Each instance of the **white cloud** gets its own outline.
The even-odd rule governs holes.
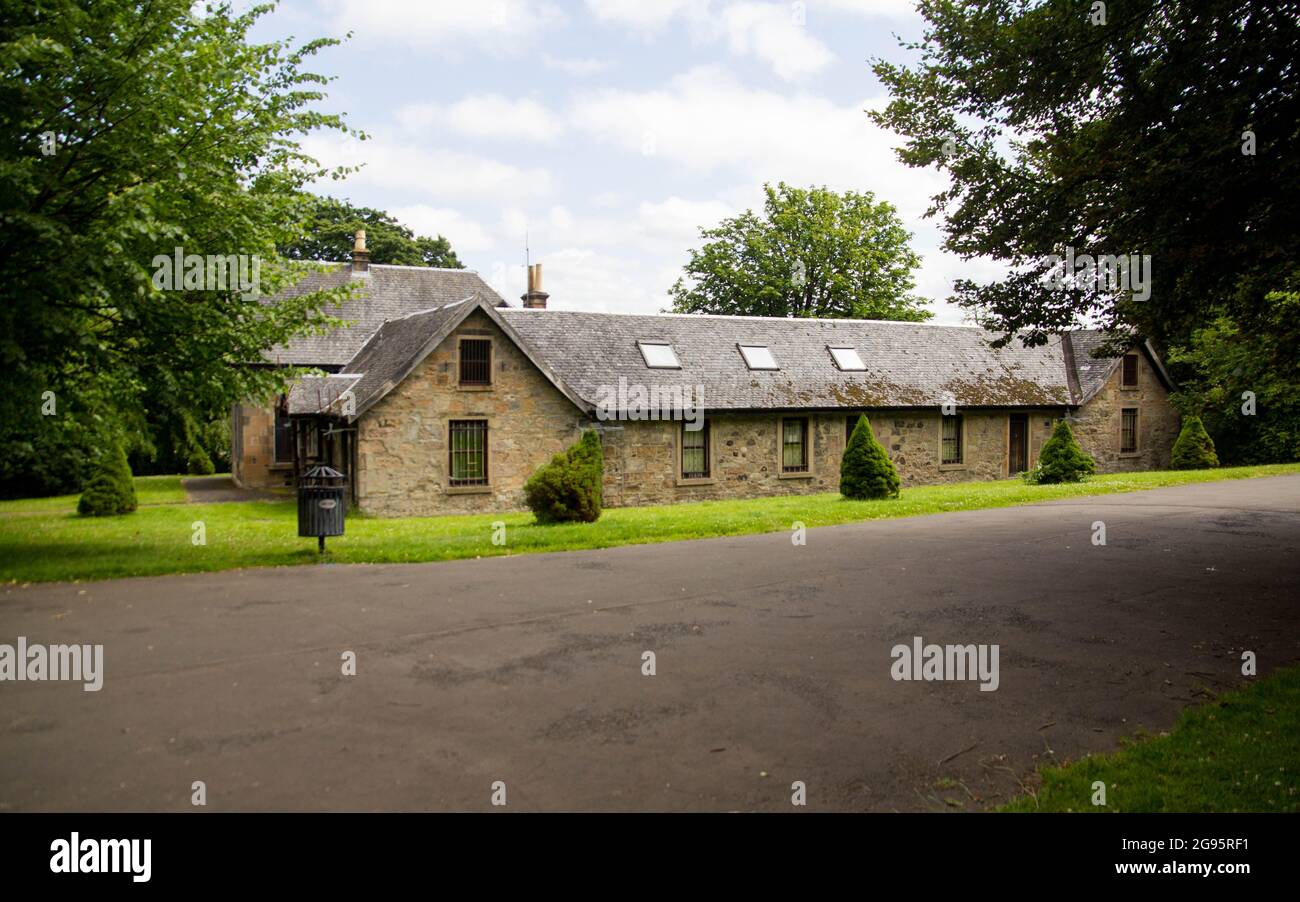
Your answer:
[[[430,206],[425,204],[395,207],[389,211],[398,221],[412,229],[416,234],[431,237],[442,235],[448,239],[454,251],[460,256],[491,250],[496,246],[496,239],[483,225],[454,209]]]
[[[544,52],[542,56],[543,65],[547,68],[575,76],[587,76],[599,73],[608,69],[612,63],[606,60],[590,58],[560,58]]]
[[[730,52],[737,55],[752,55],[769,64],[778,76],[788,80],[820,70],[835,59],[831,51],[799,22],[788,5],[747,2],[728,5],[721,10],[721,21]]]
[[[803,93],[779,93],[745,87],[724,70],[707,66],[674,78],[666,88],[646,91],[604,90],[579,96],[569,114],[575,127],[629,152],[642,154],[649,140],[654,156],[697,173],[724,172],[731,182],[745,181],[756,187],[765,182],[785,181],[802,185],[823,184],[838,190],[869,190],[897,205],[906,220],[917,221],[944,182],[936,172],[906,168],[893,157],[895,137],[873,125],[862,111],[867,102],[841,106],[821,97]]]
[[[463,152],[405,143],[380,135],[364,142],[331,135],[311,135],[302,142],[304,150],[328,166],[366,164],[361,170],[347,177],[344,183],[347,187],[368,186],[399,190],[414,198],[428,197],[438,202],[451,198],[465,198],[487,203],[518,202],[520,198],[537,199],[552,194],[553,182],[550,172],[541,168],[523,168],[489,158]]]
[[[332,27],[339,32],[354,31],[357,42],[365,43],[398,43],[409,46],[434,47],[457,54],[467,41],[477,45],[477,49],[502,54],[513,51],[519,42],[533,37],[546,28],[561,21],[564,17],[557,4],[535,0],[386,0],[328,0],[327,6],[333,8]]]
[[[409,131],[425,132],[448,128],[467,136],[479,138],[553,142],[561,133],[561,120],[542,105],[531,99],[511,99],[498,94],[470,95],[448,106],[431,103],[410,104],[399,109],[396,114],[399,124]]]
[[[724,42],[733,55],[754,57],[770,65],[777,75],[788,80],[820,70],[834,60],[834,56],[827,46],[809,32],[803,10],[793,3],[738,0],[717,4],[704,0],[662,0],[655,2],[640,0],[587,0],[588,7],[599,22],[626,27],[648,38],[676,20],[684,22],[695,42],[705,44]]]
[[[653,31],[663,27],[679,14],[693,7],[697,9],[707,5],[707,0],[703,3],[698,0],[586,0],[587,7],[598,21],[619,25],[642,31]]]
[[[912,0],[807,0],[806,7],[809,18],[823,11],[853,14],[868,17],[899,19],[919,17]]]

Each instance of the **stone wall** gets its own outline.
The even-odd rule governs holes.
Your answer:
[[[1082,448],[1094,458],[1099,473],[1168,469],[1172,449],[1181,425],[1180,416],[1169,400],[1169,393],[1145,354],[1138,354],[1137,388],[1121,387],[1122,367],[1117,366],[1100,392],[1078,409],[1072,428]],[[1138,412],[1138,449],[1136,453],[1121,453],[1122,411],[1126,408],[1136,408]]]
[[[778,430],[781,414],[717,414],[709,417],[712,467],[708,480],[679,479],[679,422],[631,422],[604,434],[606,505],[617,506],[838,491],[840,463],[846,441],[848,413],[808,413],[812,443],[810,475],[793,477],[780,471]],[[874,433],[894,462],[904,486],[1007,477],[1007,411],[961,411],[965,426],[963,464],[940,466],[940,411],[927,409],[907,411],[867,411]],[[1060,410],[1025,410],[1028,418],[1030,467],[1050,433]]]
[[[271,402],[261,403],[249,401],[232,406],[232,476],[236,484],[251,488],[266,488],[292,485],[292,465],[277,465],[274,459],[274,413]]]
[[[485,314],[475,311],[399,385],[358,420],[357,491],[361,510],[379,516],[418,516],[449,513],[491,512],[524,508],[522,486],[537,468],[581,437],[581,412],[565,398]],[[455,487],[449,486],[449,421],[461,419],[486,419],[488,423],[488,487]],[[457,359],[460,338],[491,338],[492,385],[487,388],[463,388],[458,385]]]

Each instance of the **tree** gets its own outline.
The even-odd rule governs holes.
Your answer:
[[[529,479],[524,488],[526,501],[539,523],[578,522],[595,522],[601,514],[603,478],[603,453],[599,437],[595,430],[586,430],[580,440],[564,452],[556,455]]]
[[[1171,458],[1171,468],[1177,470],[1216,468],[1219,464],[1214,445],[1199,417],[1191,416],[1184,418],[1180,433],[1173,446]]]
[[[464,268],[448,241],[441,234],[434,238],[414,235],[413,231],[383,211],[364,207],[355,207],[345,201],[313,196],[306,201],[305,225],[302,233],[281,249],[285,256],[293,259],[324,261],[343,261],[349,259],[358,229],[365,229],[371,263],[448,268]]]
[[[1038,466],[1026,476],[1028,482],[1040,484],[1050,484],[1083,481],[1086,477],[1095,473],[1095,462],[1078,444],[1067,421],[1063,419],[1058,421],[1051,435],[1040,451]]]
[[[330,173],[301,152],[297,138],[317,128],[346,130],[341,118],[318,109],[326,79],[303,69],[309,57],[336,41],[253,43],[248,33],[272,7],[258,5],[239,15],[223,4],[192,15],[192,0],[99,0],[0,0],[0,199],[0,355],[8,383],[0,404],[7,458],[10,443],[42,444],[41,433],[74,424],[96,432],[85,440],[102,448],[143,422],[149,408],[166,404],[191,412],[202,423],[237,400],[279,391],[290,372],[238,365],[262,359],[263,351],[306,331],[338,324],[321,310],[348,290],[303,293],[272,305],[264,300],[311,268],[277,259],[275,247],[295,235],[304,185]],[[57,416],[41,412],[47,393],[57,399]],[[169,272],[179,252],[184,272]]]
[[[121,444],[113,443],[100,457],[78,503],[78,513],[83,516],[113,516],[133,512],[137,506],[132,474]]]
[[[854,500],[878,499],[898,496],[900,489],[900,480],[896,470],[885,449],[875,437],[867,418],[864,414],[859,418],[847,444],[841,461],[840,491],[844,497]]]
[[[753,316],[865,318],[922,321],[933,315],[920,307],[925,302],[910,294],[915,284],[913,272],[921,259],[909,248],[910,237],[891,204],[876,201],[870,192],[837,194],[825,188],[800,189],[781,183],[775,188],[765,184],[766,199],[762,216],[748,211],[701,232],[704,248],[691,251],[685,274],[670,290],[675,312],[748,315]]]
[[[1300,459],[1300,356],[1295,352],[1300,343],[1300,291],[1279,291],[1269,295],[1269,310],[1255,329],[1246,329],[1224,314],[1195,329],[1188,338],[1168,350],[1166,360],[1179,388],[1173,399],[1186,416],[1200,416],[1223,462],[1235,465],[1284,462]]]
[[[1224,313],[1248,331],[1267,313],[1269,292],[1282,289],[1300,246],[1300,218],[1293,215],[1300,189],[1300,22],[1294,4],[1262,0],[1148,0],[1103,4],[1021,0],[919,0],[918,9],[929,23],[920,42],[903,45],[921,56],[914,66],[876,60],[872,68],[892,94],[892,102],[870,117],[906,138],[897,156],[910,167],[937,167],[950,177],[950,187],[934,197],[930,213],[944,215],[945,248],[966,257],[991,257],[1010,265],[1010,275],[984,284],[965,279],[955,286],[955,300],[988,327],[1040,344],[1089,313],[1116,332],[1141,334],[1161,344],[1186,338],[1195,326]],[[1085,279],[1055,287],[1044,282],[1068,247],[1079,255],[1150,255],[1153,276],[1146,302],[1110,282]]]

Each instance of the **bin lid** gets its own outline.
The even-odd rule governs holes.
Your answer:
[[[304,478],[345,478],[342,473],[326,465],[318,465],[307,470],[303,475]]]

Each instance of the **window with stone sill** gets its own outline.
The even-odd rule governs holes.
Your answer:
[[[1137,424],[1138,410],[1134,408],[1124,408],[1122,412],[1120,453],[1136,453],[1138,449]]]
[[[449,485],[455,487],[488,486],[488,423],[482,420],[454,420],[449,422]]]
[[[487,386],[491,384],[491,341],[487,339],[462,339],[459,344],[459,384],[463,386]]]
[[[782,473],[805,473],[809,471],[808,456],[808,418],[783,418],[782,423]]]

